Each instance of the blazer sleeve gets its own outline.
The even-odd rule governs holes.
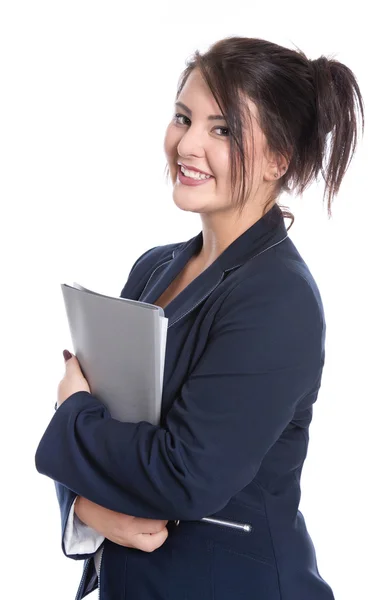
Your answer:
[[[325,321],[317,296],[304,278],[296,275],[288,286],[282,278],[275,282],[262,281],[256,276],[244,280],[233,289],[218,309],[202,354],[186,380],[166,417],[165,427],[155,426],[147,422],[125,423],[112,419],[104,405],[90,393],[78,392],[72,395],[58,408],[39,443],[35,458],[37,471],[60,482],[80,495],[112,510],[144,518],[195,520],[211,515],[224,507],[232,497],[252,481],[259,469],[263,458],[291,421],[296,409],[312,405],[313,391],[319,388],[324,358]]]
[[[74,510],[75,506],[75,499],[71,506],[64,534],[64,545],[67,556],[80,554],[90,556],[94,555],[104,542],[105,538],[104,536],[91,527],[82,522],[78,517]]]
[[[61,546],[63,554],[67,557],[76,560],[82,560],[94,555],[103,543],[105,538],[97,532],[83,524],[74,513],[74,503],[78,495],[57,481],[54,481],[58,501],[60,506],[61,522]]]

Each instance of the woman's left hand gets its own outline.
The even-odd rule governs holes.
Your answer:
[[[76,356],[66,350],[63,352],[65,360],[66,368],[65,374],[58,386],[57,403],[57,407],[58,407],[73,394],[79,391],[85,391],[90,393],[90,388],[88,383],[83,374]]]

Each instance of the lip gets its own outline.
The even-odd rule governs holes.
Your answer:
[[[210,173],[203,171],[193,166],[190,166],[185,164],[181,162],[177,162],[178,166],[183,166],[185,169],[201,173],[207,175],[209,175],[210,177],[214,177]]]
[[[182,185],[193,187],[193,186],[197,186],[206,185],[210,183],[211,179],[213,179],[213,177],[199,179],[195,179],[188,177],[186,177],[179,167],[177,175],[177,179],[180,183]]]

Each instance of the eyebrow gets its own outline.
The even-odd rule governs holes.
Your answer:
[[[225,117],[222,115],[209,115],[207,119],[211,121],[216,120],[221,120],[226,121]],[[186,111],[187,111],[190,116],[192,116],[192,112],[186,105],[179,101],[175,103],[175,106],[178,106],[182,108]]]

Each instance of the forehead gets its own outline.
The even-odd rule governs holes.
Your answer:
[[[195,68],[188,77],[177,99],[185,104],[192,110],[193,114],[200,116],[204,113],[206,117],[209,114],[218,114],[221,112],[218,104],[202,75],[199,69]],[[254,102],[242,93],[240,93],[241,103],[243,110],[242,116],[244,129],[253,127],[253,132],[258,131],[259,127],[258,111]]]
[[[185,103],[194,112],[200,112],[204,110],[216,112],[220,110],[216,101],[203,77],[198,69],[194,69],[190,74],[187,79],[177,99]]]

